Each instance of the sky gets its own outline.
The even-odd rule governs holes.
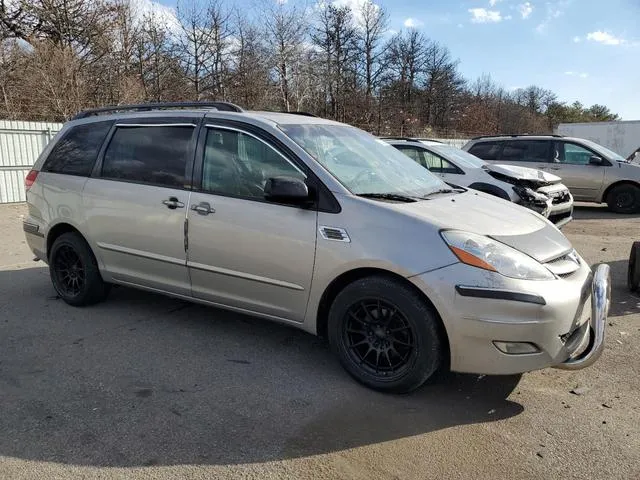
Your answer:
[[[626,120],[640,120],[640,0],[381,0],[375,1],[388,11],[390,18],[389,35],[404,29],[414,28],[450,49],[452,56],[460,60],[459,69],[468,80],[488,73],[493,80],[508,89],[516,89],[534,84],[554,91],[561,101],[571,102],[578,100],[585,105],[603,104]],[[256,0],[223,0],[225,5],[247,11],[254,9]],[[357,7],[363,0],[334,0],[335,3]],[[171,9],[175,8],[177,0],[157,0],[162,6]],[[292,2],[309,4],[309,0],[261,0],[266,1]],[[136,0],[148,4],[154,0]]]

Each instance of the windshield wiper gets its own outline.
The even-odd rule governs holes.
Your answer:
[[[357,195],[366,198],[388,200],[406,202],[415,202],[419,200],[418,198],[403,195],[399,194],[389,193],[362,193]]]
[[[441,188],[443,189],[438,189],[430,192],[423,197],[421,198],[426,198],[431,196],[433,195],[451,193],[452,193],[456,192],[461,193],[467,190],[460,188]]]

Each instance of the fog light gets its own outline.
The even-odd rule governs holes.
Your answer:
[[[501,352],[512,355],[537,353],[541,351],[539,349],[535,344],[527,342],[515,342],[493,341],[493,343]]]

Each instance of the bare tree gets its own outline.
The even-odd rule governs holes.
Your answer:
[[[184,4],[179,3],[177,7],[178,17],[182,31],[178,34],[177,47],[177,52],[184,70],[184,75],[193,88],[193,100],[200,100],[208,87],[211,72],[208,67],[214,56],[212,49],[214,33],[210,17],[205,6],[201,4],[199,0],[190,0]]]
[[[386,47],[383,43],[383,38],[388,28],[389,21],[387,12],[381,6],[374,4],[371,0],[366,0],[361,4],[359,14],[360,14],[361,24],[357,32],[358,48],[364,76],[365,95],[369,97],[373,95],[374,91],[379,85],[379,79],[384,67],[382,60],[386,51]]]
[[[303,52],[303,43],[306,37],[306,29],[303,10],[296,6],[292,6],[283,2],[271,4],[266,4],[263,10],[265,33],[266,39],[271,48],[271,62],[280,94],[280,103],[283,110],[288,111],[292,110],[291,86],[293,65],[298,62]]]

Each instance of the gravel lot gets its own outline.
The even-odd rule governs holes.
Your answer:
[[[640,479],[640,298],[625,291],[626,262],[632,241],[640,239],[640,217],[616,216],[599,207],[580,207],[564,232],[590,263],[608,262],[613,268],[614,288],[606,351],[595,367],[577,372],[549,370],[512,377],[484,377],[450,374],[407,396],[382,395],[357,385],[346,375],[321,340],[291,328],[125,288],[115,288],[106,303],[86,309],[72,308],[57,300],[44,265],[32,261],[20,227],[25,205],[0,206],[0,230],[4,234],[0,254],[0,479],[89,478],[117,479],[210,478],[498,479]]]

